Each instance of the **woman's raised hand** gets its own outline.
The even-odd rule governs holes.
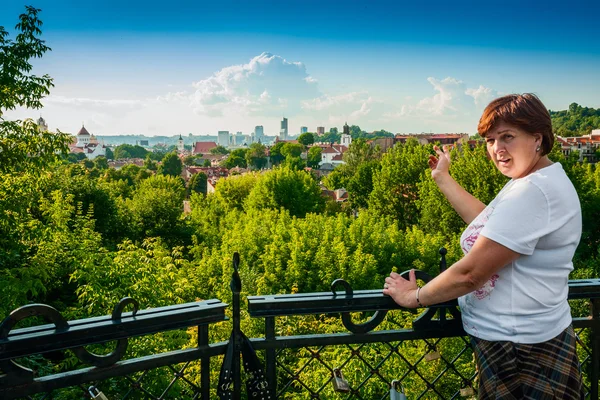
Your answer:
[[[430,155],[428,162],[430,168],[432,171],[432,177],[436,178],[436,175],[445,174],[449,172],[450,161],[450,157],[449,146],[444,145],[441,150],[438,146],[434,146],[434,150],[438,156]]]

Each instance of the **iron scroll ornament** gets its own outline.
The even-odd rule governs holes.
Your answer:
[[[9,314],[0,324],[0,340],[6,340],[13,327],[20,321],[29,317],[38,316],[55,325],[55,329],[60,332],[69,330],[69,324],[60,313],[53,307],[43,304],[31,304],[18,308]],[[34,372],[30,369],[23,366],[11,360],[0,360],[0,369],[12,380],[18,382],[31,382],[34,378]]]
[[[106,355],[98,355],[90,352],[82,346],[71,349],[78,358],[83,362],[96,367],[106,367],[114,364],[124,356],[128,346],[128,338],[118,339],[115,350]],[[121,319],[124,308],[131,304],[134,306],[132,316],[135,316],[139,308],[139,303],[131,297],[125,297],[116,304],[111,315],[111,320],[118,323]]]
[[[54,324],[56,332],[65,332],[69,330],[70,326],[63,316],[54,308],[48,305],[42,304],[31,304],[19,308],[14,311],[0,323],[0,340],[6,340],[10,332],[17,323],[24,319],[37,316],[41,317],[48,322]],[[106,355],[98,355],[90,352],[82,346],[76,347],[71,349],[78,359],[84,363],[97,367],[104,367],[112,365],[121,359],[125,353],[128,346],[128,338],[118,339],[115,350]],[[20,382],[31,382],[34,378],[34,371],[21,365],[12,360],[0,360],[0,368],[7,376]],[[117,322],[121,320],[123,310],[128,304],[133,304],[134,308],[132,315],[137,313],[139,306],[138,302],[130,297],[125,297],[114,307],[111,320]]]
[[[349,331],[356,334],[363,334],[371,331],[377,327],[384,320],[388,310],[377,310],[371,317],[371,318],[363,323],[357,324],[353,322],[349,312],[345,312],[341,313],[341,317],[343,325]],[[335,279],[331,285],[331,289],[335,297],[337,295],[336,290],[336,286],[343,286],[346,296],[353,296],[353,290],[349,283],[342,279]],[[421,314],[415,322],[423,320],[429,320],[436,314],[436,309],[426,308],[425,312]],[[430,275],[423,271],[415,270],[416,278],[427,283],[433,279]],[[409,280],[409,271],[405,271],[400,274],[404,279]]]

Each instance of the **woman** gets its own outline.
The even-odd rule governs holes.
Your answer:
[[[458,297],[465,331],[471,336],[480,376],[479,399],[580,399],[583,395],[570,309],[568,302],[568,277],[573,268],[572,259],[580,238],[582,225],[580,204],[576,191],[559,163],[553,163],[547,156],[554,143],[550,115],[540,100],[533,94],[513,95],[497,98],[486,107],[478,125],[478,132],[485,139],[489,155],[500,172],[511,179],[492,202],[487,206],[464,190],[449,174],[450,154],[446,146],[441,150],[435,146],[437,157],[431,156],[429,162],[433,179],[457,212],[468,225],[460,239],[464,257],[422,288],[417,287],[414,271],[410,272],[408,281],[394,273],[386,278],[383,293],[391,296],[401,306],[415,308],[447,301]]]

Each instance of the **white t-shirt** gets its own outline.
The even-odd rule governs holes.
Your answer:
[[[568,275],[573,269],[572,259],[580,239],[582,227],[580,202],[576,191],[559,162],[524,177],[509,181],[492,202],[476,217],[462,234],[460,241],[464,254],[468,253],[479,236],[482,235],[520,254],[519,258],[501,269],[481,288],[459,298],[464,329],[468,333],[481,339],[493,341],[510,341],[516,343],[540,343],[553,338],[565,329],[572,321],[568,299]]]

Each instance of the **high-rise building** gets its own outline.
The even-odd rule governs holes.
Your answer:
[[[300,134],[307,133],[308,131],[308,127],[304,126],[303,125],[300,129]]]
[[[252,142],[261,142],[262,144],[264,133],[264,129],[262,125],[260,126],[255,126],[254,133],[253,132]]]
[[[322,126],[318,126],[320,127],[317,127],[317,134],[320,135],[324,135],[325,129],[326,128]]]
[[[218,131],[218,145],[225,147],[228,147],[229,145],[229,131]]]
[[[288,136],[288,119],[284,117],[281,122],[281,126],[279,139],[282,140],[287,140]]]
[[[244,137],[243,133],[240,131],[238,131],[233,139],[233,143],[235,146],[239,146],[243,145],[245,140]]]

